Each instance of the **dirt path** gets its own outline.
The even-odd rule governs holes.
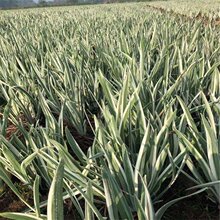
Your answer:
[[[163,13],[167,13],[172,15],[176,17],[176,16],[181,17],[189,21],[191,21],[195,20],[199,21],[206,26],[209,25],[214,26],[212,27],[216,26],[220,26],[220,17],[219,17],[215,19],[211,19],[208,17],[202,14],[201,12],[196,15],[197,16],[192,17],[185,14],[178,13],[173,10],[162,8],[164,7],[160,7],[149,5],[145,5],[149,8],[159,11]]]

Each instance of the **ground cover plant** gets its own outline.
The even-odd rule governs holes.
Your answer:
[[[217,220],[220,201],[220,40],[220,29],[219,25],[205,24],[197,18],[186,19],[180,15],[150,8],[147,3],[120,4],[48,8],[6,11],[2,11],[0,17],[0,170],[0,200],[4,202],[9,193],[13,194],[21,206],[16,209],[5,208],[1,210],[0,217],[11,219],[62,219],[69,213],[70,219],[146,219],[150,220],[166,218],[167,209],[181,201],[201,195],[206,199],[207,204],[212,204]],[[179,188],[177,183],[182,177],[187,184]],[[182,192],[176,196],[169,193],[178,189]]]

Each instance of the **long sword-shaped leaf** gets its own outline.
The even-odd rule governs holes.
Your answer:
[[[52,182],[49,193],[48,198],[47,212],[48,220],[62,220],[64,219],[63,204],[63,185],[64,167],[64,162],[62,159],[59,163]]]

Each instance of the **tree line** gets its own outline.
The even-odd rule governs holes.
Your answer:
[[[34,5],[34,4],[33,0],[0,0],[0,8],[4,8],[17,7],[26,7]]]

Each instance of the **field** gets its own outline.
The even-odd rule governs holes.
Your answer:
[[[215,1],[212,7],[204,8],[204,2],[193,1],[189,11],[179,10],[180,3],[170,2],[130,3],[87,6],[62,7],[1,11],[0,18],[0,216],[4,219],[38,219],[58,220],[65,219],[109,219],[114,220],[131,219],[148,220],[171,219],[213,219],[219,219],[220,199],[220,48],[219,1]]]
[[[219,19],[220,17],[220,0],[196,0],[192,1],[188,0],[180,0],[178,1],[174,0],[170,0],[168,1],[153,1],[148,3],[148,5],[154,6],[156,7],[165,9],[169,11],[173,11],[180,14],[190,16],[192,17],[200,15],[201,16],[205,16],[211,19]]]

